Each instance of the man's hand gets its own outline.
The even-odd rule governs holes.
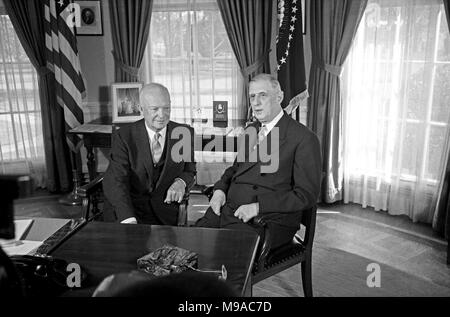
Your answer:
[[[235,211],[234,216],[246,223],[253,218],[258,215],[259,211],[259,203],[252,203],[250,204],[242,205]]]
[[[180,179],[176,179],[173,184],[169,187],[166,198],[164,201],[166,203],[176,202],[180,203],[182,201],[185,191],[186,184]]]
[[[219,190],[215,190],[211,199],[209,205],[212,209],[216,215],[220,216],[221,210],[220,212],[221,207],[225,204],[226,200],[226,196],[224,192],[222,190],[218,189]]]

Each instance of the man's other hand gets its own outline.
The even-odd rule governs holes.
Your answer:
[[[180,203],[182,201],[185,191],[186,185],[183,180],[179,179],[176,179],[173,184],[169,187],[166,198],[164,201],[166,203],[176,202]]]
[[[211,199],[209,205],[212,209],[216,215],[220,216],[221,210],[220,212],[221,207],[225,204],[226,200],[226,196],[224,192],[222,190],[218,189],[219,190],[215,190]]]
[[[259,211],[259,203],[252,203],[250,204],[242,205],[235,211],[234,216],[246,223],[253,218],[258,215]]]

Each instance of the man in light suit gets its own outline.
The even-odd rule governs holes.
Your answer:
[[[196,171],[193,142],[194,134],[193,128],[169,120],[171,103],[169,93],[166,87],[155,82],[144,86],[140,93],[140,101],[143,113],[144,119],[122,127],[113,133],[109,166],[104,177],[103,186],[105,197],[112,208],[104,209],[104,220],[125,223],[135,223],[176,225],[179,205],[187,188],[193,184]],[[173,155],[172,150],[180,142],[188,146],[181,147],[180,156]]]
[[[257,230],[252,224],[252,219],[259,214],[266,214],[270,220],[268,224],[272,241],[272,249],[291,241],[300,226],[302,212],[316,203],[319,194],[321,178],[321,155],[319,143],[317,136],[302,124],[294,120],[282,110],[281,103],[283,96],[279,83],[275,78],[268,74],[261,74],[254,77],[249,86],[250,103],[254,114],[258,122],[251,124],[246,130],[257,128],[259,142],[255,150],[250,144],[250,152],[257,151],[257,160],[251,161],[251,155],[238,155],[233,165],[226,170],[221,178],[214,186],[214,192],[205,216],[197,221],[196,225],[203,227],[216,227],[247,230]],[[272,172],[266,172],[259,151],[265,143],[273,158],[275,154],[278,161],[276,170]]]

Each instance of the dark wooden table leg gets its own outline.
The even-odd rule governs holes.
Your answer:
[[[82,198],[77,194],[77,190],[80,185],[80,181],[77,168],[76,159],[76,153],[72,151],[70,151],[71,156],[70,154],[72,168],[73,184],[73,189],[71,193],[59,199],[59,203],[64,205],[73,206],[78,206],[82,204]]]
[[[85,142],[85,146],[87,151],[87,164],[89,176],[89,181],[91,181],[95,179],[97,175],[96,164],[95,158],[93,150],[93,145],[89,142]],[[98,194],[94,194],[92,198],[92,213],[94,216],[99,212],[98,205]]]
[[[95,157],[93,151],[93,147],[94,146],[85,144],[85,145],[87,152],[87,164],[89,176],[89,180],[91,181],[95,179],[96,177],[96,164]]]

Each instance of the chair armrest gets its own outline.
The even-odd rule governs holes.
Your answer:
[[[98,177],[91,181],[87,184],[80,187],[76,189],[76,194],[82,197],[82,198],[86,198],[90,196],[94,193],[98,191],[102,187],[103,175],[98,176]]]
[[[192,189],[193,189],[195,181],[192,184],[188,189],[187,187],[185,193],[181,202],[179,206],[179,211],[178,215],[177,224],[179,226],[187,226],[188,223],[187,218],[187,210],[188,202],[190,195]],[[209,186],[211,187],[205,187],[201,189],[201,194],[203,194],[207,195],[209,199],[211,198],[213,190],[213,186]],[[207,189],[211,193],[209,197],[205,192]]]
[[[191,185],[186,188],[185,191],[183,198],[179,205],[178,215],[177,222],[177,226],[187,226],[187,217],[187,211],[188,203],[190,195],[190,192],[193,187],[195,183],[196,182],[192,182]]]
[[[268,225],[265,216],[260,214],[253,218],[253,224],[258,227],[262,229],[264,233],[264,240],[260,242],[259,247],[260,245],[260,251],[256,254],[260,254],[256,260],[258,264],[258,270],[264,266],[265,261],[269,252],[271,248],[271,244],[270,233],[268,229]],[[208,201],[212,198],[214,191],[214,186],[206,186],[204,190],[203,189],[203,194],[208,197]]]
[[[190,194],[190,193],[195,184],[195,182],[194,180],[191,184],[186,187],[182,202],[181,203],[187,202],[188,198],[189,200]]]
[[[95,218],[101,214],[98,208],[98,201],[97,197],[102,188],[103,175],[101,175],[96,178],[87,184],[83,186],[76,188],[75,193],[82,198],[82,211],[83,217],[86,221],[90,221]],[[89,216],[92,212],[93,216],[91,219]]]
[[[208,199],[209,201],[212,197],[214,192],[214,186],[207,186],[203,189],[203,193]]]
[[[260,242],[260,249],[258,253],[256,254],[260,254],[256,260],[256,262],[258,266],[258,271],[262,271],[264,267],[266,260],[267,257],[271,248],[271,241],[270,232],[268,229],[268,223],[265,215],[260,214],[253,218],[253,224],[257,227],[263,230],[264,234],[264,240]]]

